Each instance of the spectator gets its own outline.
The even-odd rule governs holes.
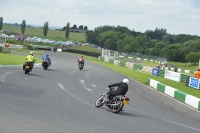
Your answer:
[[[176,66],[174,70],[176,73],[178,69],[177,68]]]
[[[197,69],[199,70],[195,72],[193,76],[196,78],[200,79],[200,69]]]

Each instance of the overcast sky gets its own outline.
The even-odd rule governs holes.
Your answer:
[[[136,31],[144,32],[147,30],[153,30],[157,27],[158,28],[163,28],[167,29],[167,32],[171,34],[187,34],[196,35],[200,36],[200,0],[0,0],[0,18],[2,15],[4,23],[22,23],[22,20],[26,20],[27,24],[39,25],[43,26],[44,22],[48,21],[50,26],[56,26],[61,27],[65,26],[67,22],[70,22],[70,26],[77,25],[77,26],[81,25],[86,26],[91,30],[99,26],[110,25],[115,26],[119,25],[128,27],[131,31],[133,29]]]

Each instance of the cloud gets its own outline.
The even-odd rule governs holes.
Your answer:
[[[24,20],[26,20],[28,24],[43,25],[47,20],[50,24],[48,25],[64,27],[68,21],[72,27],[75,23],[77,26],[82,25],[87,26],[92,30],[96,27],[105,25],[109,25],[118,26],[116,25],[126,26],[132,30],[144,32],[149,29],[154,30],[156,27],[161,28],[166,28],[169,33],[180,34],[187,34],[200,35],[200,31],[195,28],[200,26],[199,22],[193,20],[199,20],[200,8],[198,8],[197,4],[200,5],[200,1],[196,0],[186,1],[188,0],[170,0],[166,1],[162,0],[144,0],[140,1],[136,0],[103,0],[99,1],[89,0],[48,0],[18,0],[18,2],[14,2],[11,0],[7,0],[5,1],[1,0],[0,11],[0,16],[4,17],[4,22],[15,22],[20,23]]]

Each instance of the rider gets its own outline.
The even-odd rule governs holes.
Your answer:
[[[44,60],[45,58],[49,63],[51,66],[51,61],[48,54],[45,54],[42,59]]]
[[[124,81],[117,83],[115,83],[107,86],[110,88],[110,87],[114,87],[118,86],[117,90],[114,91],[112,90],[107,93],[107,97],[105,98],[104,102],[106,102],[110,100],[111,96],[124,95],[125,95],[128,90],[128,87],[129,81],[126,77],[125,79],[122,80]]]
[[[82,56],[78,58],[78,66],[79,68],[79,64],[82,63],[83,63],[83,67],[84,65],[84,60],[83,56]]]
[[[56,51],[56,47],[55,48],[54,46],[53,51]]]
[[[33,68],[34,64],[36,60],[33,55],[35,54],[31,51],[30,50],[30,55],[27,55],[26,58],[27,61],[30,62],[31,66],[31,71]],[[25,62],[23,65],[23,70],[25,70]]]

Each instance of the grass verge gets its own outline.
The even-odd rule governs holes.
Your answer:
[[[25,56],[10,54],[0,53],[0,65],[22,65],[26,60],[25,61]],[[43,61],[41,59],[37,58],[35,59],[37,59],[36,63],[40,63]]]
[[[83,51],[93,52],[97,53],[101,53],[101,49],[99,49],[89,46],[68,46],[69,49],[71,49]]]
[[[38,56],[42,56],[43,55],[43,51],[39,50],[32,50],[22,49],[12,48],[12,52],[13,51],[24,53],[28,55],[30,52],[31,51],[35,52],[34,53],[34,55]]]

